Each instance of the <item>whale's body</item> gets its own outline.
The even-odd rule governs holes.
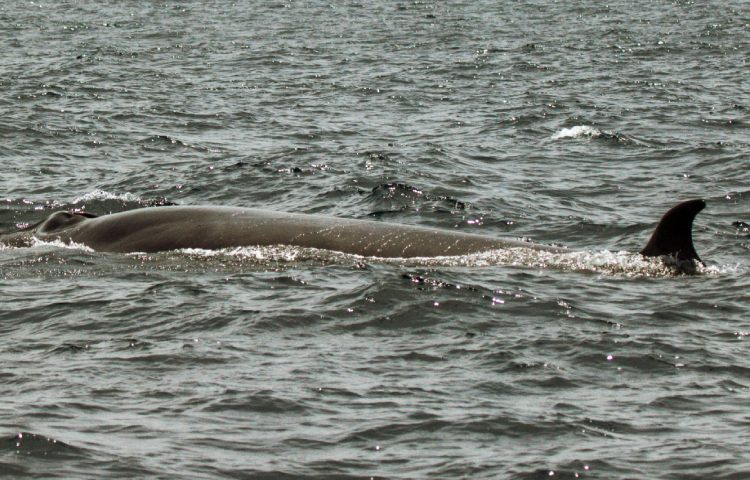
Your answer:
[[[504,239],[435,228],[402,225],[375,221],[306,214],[284,213],[251,208],[227,207],[172,206],[143,208],[98,217],[88,213],[55,212],[42,221],[24,230],[0,236],[0,242],[18,246],[29,245],[34,238],[83,244],[97,251],[114,252],[154,252],[190,248],[213,249],[247,246],[284,245],[315,248],[373,257],[400,258],[466,255],[490,250],[520,247],[560,252],[566,249],[510,239]],[[691,231],[694,217],[706,204],[701,200],[691,200],[677,205],[663,216],[642,254],[646,256],[670,255],[679,260],[700,260],[693,247]]]
[[[83,244],[97,251],[118,252],[152,252],[190,248],[215,249],[253,245],[285,245],[323,249],[367,256],[391,258],[427,257],[461,255],[514,246],[542,247],[528,242],[500,239],[455,231],[319,215],[284,213],[252,208],[224,207],[175,206],[146,208],[92,218],[68,212],[56,212],[35,227],[26,237]]]

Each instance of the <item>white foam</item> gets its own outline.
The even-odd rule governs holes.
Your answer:
[[[41,240],[36,237],[32,237],[31,244],[28,248],[32,248],[51,247],[67,249],[74,250],[79,250],[91,253],[95,252],[93,249],[83,244],[72,242],[66,243],[58,239],[49,241]]]
[[[584,272],[627,277],[668,277],[678,274],[677,269],[658,258],[646,258],[639,254],[622,251],[576,251],[552,252],[526,247],[516,247],[458,256],[399,258],[368,257],[320,249],[279,245],[275,246],[249,246],[214,250],[193,248],[183,249],[171,252],[161,252],[161,255],[186,255],[198,261],[202,259],[213,261],[234,260],[256,264],[304,262],[321,262],[325,264],[373,263],[407,266],[484,268],[491,267],[512,267],[549,270]],[[747,266],[738,265],[696,265],[696,274],[716,276],[744,272]],[[92,253],[93,249],[75,242],[65,243],[59,240],[45,241],[33,238],[30,248],[53,247]],[[0,244],[0,251],[16,248]],[[139,257],[147,254],[134,252],[127,255]]]
[[[93,200],[117,200],[122,201],[141,202],[140,198],[129,193],[124,193],[120,194],[108,192],[100,189],[96,189],[91,192],[84,194],[73,199],[71,203],[76,203],[85,202]]]
[[[290,246],[246,246],[242,247],[227,248],[214,250],[195,248],[179,249],[179,253],[196,257],[211,258],[225,256],[242,259],[261,261],[279,261],[290,262],[318,257],[314,252],[322,252],[316,249],[307,249]]]
[[[675,266],[666,265],[661,259],[644,257],[639,254],[622,251],[614,252],[605,250],[599,251],[583,251],[553,252],[523,247],[500,249],[471,255],[447,257],[428,257],[404,259],[377,259],[384,263],[400,263],[409,265],[430,266],[434,267],[445,266],[474,267],[513,267],[549,270],[586,272],[608,275],[632,277],[656,277],[673,276],[679,273]],[[724,268],[717,269],[698,265],[695,272],[699,274],[715,275],[726,272]]]
[[[601,135],[601,131],[593,127],[586,125],[579,125],[568,128],[564,128],[553,135],[550,139],[555,140],[567,138],[577,138],[585,136],[592,137],[597,137]]]
[[[701,267],[700,271],[705,274],[712,275],[723,275],[743,273],[747,272],[747,266],[739,264],[728,265],[730,264],[722,265],[712,265]]]
[[[321,261],[325,263],[367,262],[408,266],[485,268],[490,267],[513,267],[585,272],[630,277],[656,277],[673,276],[678,273],[675,267],[666,264],[658,258],[645,258],[639,254],[622,251],[586,251],[552,252],[526,247],[516,247],[489,251],[475,254],[458,256],[400,258],[365,257],[358,255],[316,249],[287,246],[256,246],[215,250],[193,249],[181,249],[178,253],[200,258],[211,259],[226,257],[242,261],[259,262],[288,262]],[[714,275],[728,273],[725,267],[703,267],[698,264],[696,272],[700,274]]]

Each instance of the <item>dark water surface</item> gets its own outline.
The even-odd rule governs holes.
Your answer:
[[[747,259],[750,248],[749,85],[750,9],[744,2],[288,2],[4,2],[0,7],[4,52],[0,59],[1,230],[15,230],[62,208],[102,213],[162,204],[251,206],[439,227],[567,245],[576,253],[539,257],[502,252],[463,258],[399,262],[284,247],[120,255],[55,244],[0,249],[0,474],[18,478],[750,478],[750,382]],[[636,256],[660,215],[679,200],[704,197],[709,207],[696,219],[695,244],[707,264],[697,276],[677,276]]]

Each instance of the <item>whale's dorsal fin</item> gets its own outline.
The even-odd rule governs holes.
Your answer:
[[[658,256],[665,255],[673,257],[679,261],[688,260],[696,260],[703,263],[695,250],[692,240],[692,227],[695,216],[705,208],[705,202],[701,199],[682,202],[665,213],[659,222],[649,241],[640,253],[645,256]]]

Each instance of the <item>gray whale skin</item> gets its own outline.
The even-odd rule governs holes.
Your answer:
[[[39,223],[17,232],[0,235],[0,243],[17,246],[29,246],[34,238],[47,241],[58,240],[83,244],[97,251],[112,252],[154,252],[188,248],[214,249],[245,246],[284,245],[315,248],[373,257],[400,258],[466,255],[490,250],[520,247],[563,253],[568,250],[521,241],[496,238],[441,229],[403,225],[374,221],[305,214],[282,213],[252,208],[196,206],[168,206],[143,208],[101,216],[88,213],[55,212]],[[640,253],[645,256],[669,256],[679,261],[701,261],[693,247],[692,236],[693,219],[705,206],[704,200],[689,200],[676,205],[662,217],[646,246]]]

